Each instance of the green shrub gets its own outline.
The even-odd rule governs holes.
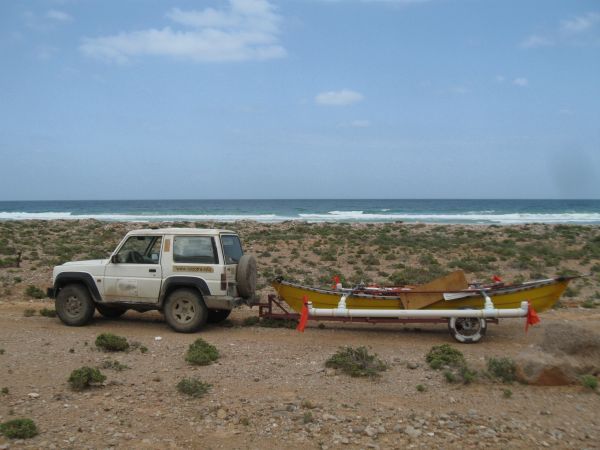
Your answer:
[[[15,419],[0,424],[0,433],[1,433],[8,438],[13,439],[24,439],[31,438],[37,435],[38,431],[36,426],[34,422],[30,419]]]
[[[457,376],[450,370],[445,370],[443,373],[444,376],[447,382],[452,383],[456,382],[457,380]]]
[[[124,364],[123,364],[116,360],[107,360],[103,361],[100,367],[104,369],[109,369],[118,371],[122,371],[129,368],[130,367]]]
[[[192,397],[199,398],[203,396],[207,393],[211,386],[211,384],[205,383],[195,378],[185,378],[180,381],[177,385],[177,390],[182,393],[183,393]]]
[[[487,365],[488,373],[493,377],[499,379],[505,383],[509,383],[513,382],[516,378],[516,366],[513,360],[507,357],[501,358],[489,358],[487,361]]]
[[[75,390],[83,390],[89,387],[93,384],[98,383],[102,383],[107,378],[97,368],[93,368],[85,366],[78,369],[73,370],[68,380],[71,386]]]
[[[477,374],[477,372],[468,368],[469,367],[465,366],[461,368],[459,372],[464,384],[469,384],[476,380]]]
[[[439,346],[433,346],[426,356],[426,360],[432,369],[438,370],[445,366],[460,368],[466,366],[466,362],[462,353],[448,344],[443,344]]]
[[[512,397],[513,393],[511,389],[503,389],[503,397],[508,399]]]
[[[379,376],[379,372],[385,371],[388,367],[385,362],[377,358],[377,355],[372,355],[368,353],[368,349],[365,347],[351,348],[353,347],[342,347],[336,353],[326,361],[325,366],[341,370],[345,373],[353,377],[374,377]]]
[[[2,387],[0,391],[1,394],[6,395],[10,392],[9,391],[8,387]]]
[[[109,333],[103,333],[96,338],[95,345],[99,348],[105,351],[113,352],[124,351],[129,348],[129,344],[126,338]]]
[[[420,384],[419,383],[416,387],[416,390],[419,392],[424,392],[426,389],[424,385]]]
[[[29,285],[26,289],[25,294],[30,297],[33,298],[38,299],[42,299],[46,297],[46,293],[42,290],[36,286],[32,285]]]
[[[208,365],[215,361],[219,358],[219,354],[218,350],[213,346],[200,338],[193,342],[189,347],[185,357],[186,361],[192,364],[199,365]]]
[[[269,328],[284,328],[293,329],[298,326],[298,321],[294,319],[280,319],[264,318],[259,321],[259,326]]]
[[[584,387],[594,390],[598,387],[598,380],[596,376],[592,375],[583,375],[581,378],[581,382]]]
[[[242,325],[245,327],[254,326],[258,324],[260,320],[261,319],[257,316],[251,316],[244,319]]]
[[[35,315],[36,311],[35,309],[27,308],[29,309],[25,309],[23,314],[25,318],[26,317],[31,317]]]
[[[55,309],[44,308],[39,311],[41,316],[47,317],[50,318],[55,318],[57,314]]]

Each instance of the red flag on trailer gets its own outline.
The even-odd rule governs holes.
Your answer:
[[[494,275],[492,278],[492,280],[494,283],[498,283],[502,282],[502,280],[498,275]]]
[[[333,288],[331,289],[336,290],[337,288],[337,286],[340,282],[340,277],[336,275],[336,276],[333,277]]]
[[[303,301],[303,305],[299,322],[297,328],[298,331],[303,332],[305,328],[308,318],[308,298],[304,295]]]
[[[526,323],[525,327],[525,331],[527,332],[530,325],[533,326],[541,322],[541,321],[538,315],[531,304],[531,303],[528,302],[528,310]]]

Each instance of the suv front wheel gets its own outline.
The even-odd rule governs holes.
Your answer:
[[[164,313],[167,324],[174,330],[178,332],[189,333],[195,332],[205,325],[208,315],[208,310],[201,296],[195,290],[184,288],[186,289],[178,289],[172,292],[168,297],[164,306]]]
[[[62,322],[70,326],[82,326],[88,323],[93,316],[95,307],[87,288],[79,284],[69,284],[62,288],[57,295],[55,303],[57,314]]]

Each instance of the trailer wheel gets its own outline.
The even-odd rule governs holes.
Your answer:
[[[457,341],[461,343],[477,343],[484,337],[487,329],[487,321],[483,318],[471,318],[451,317],[448,322],[448,326],[451,336]]]

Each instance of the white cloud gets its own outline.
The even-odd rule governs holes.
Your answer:
[[[600,13],[591,12],[584,15],[575,17],[571,19],[562,21],[560,27],[561,31],[568,33],[580,33],[585,32],[593,28],[596,24],[600,23]]]
[[[85,55],[116,62],[125,63],[138,56],[168,56],[200,62],[224,62],[231,61],[264,60],[283,57],[287,53],[278,40],[280,18],[268,0],[229,0],[229,7],[223,11],[210,8],[198,11],[183,11],[177,8],[168,12],[167,17],[172,21],[189,29],[174,29],[168,26],[161,29],[150,29],[120,33],[115,35],[84,39],[80,49]]]
[[[517,77],[519,78],[515,78],[512,83],[517,86],[521,87],[525,87],[528,86],[529,82],[527,78],[521,77]]]
[[[520,45],[523,48],[535,48],[548,46],[552,46],[554,43],[552,40],[546,37],[538,35],[531,35],[521,42]]]
[[[37,58],[44,61],[52,59],[57,52],[58,52],[58,48],[51,46],[46,45],[42,45],[37,48],[36,54]]]
[[[502,75],[495,75],[497,76],[493,79],[498,83],[503,83],[505,81],[505,77]]]
[[[600,38],[597,30],[600,29],[600,12],[591,12],[565,20],[562,20],[555,29],[547,32],[542,35],[538,34],[534,34],[527,37],[520,43],[520,47],[529,49],[559,45],[594,46],[600,44]]]
[[[366,128],[370,127],[371,123],[369,120],[355,120],[350,123],[351,128],[352,127],[357,128]]]
[[[62,11],[56,10],[49,10],[46,14],[46,18],[49,19],[59,22],[68,22],[72,20],[72,16],[69,15],[69,14]]]
[[[470,92],[470,91],[471,90],[464,86],[455,86],[451,88],[451,92],[458,95],[464,95]]]
[[[332,106],[345,106],[353,104],[362,101],[365,97],[361,94],[351,90],[345,89],[338,91],[331,91],[319,93],[315,98],[316,103],[321,105]]]

